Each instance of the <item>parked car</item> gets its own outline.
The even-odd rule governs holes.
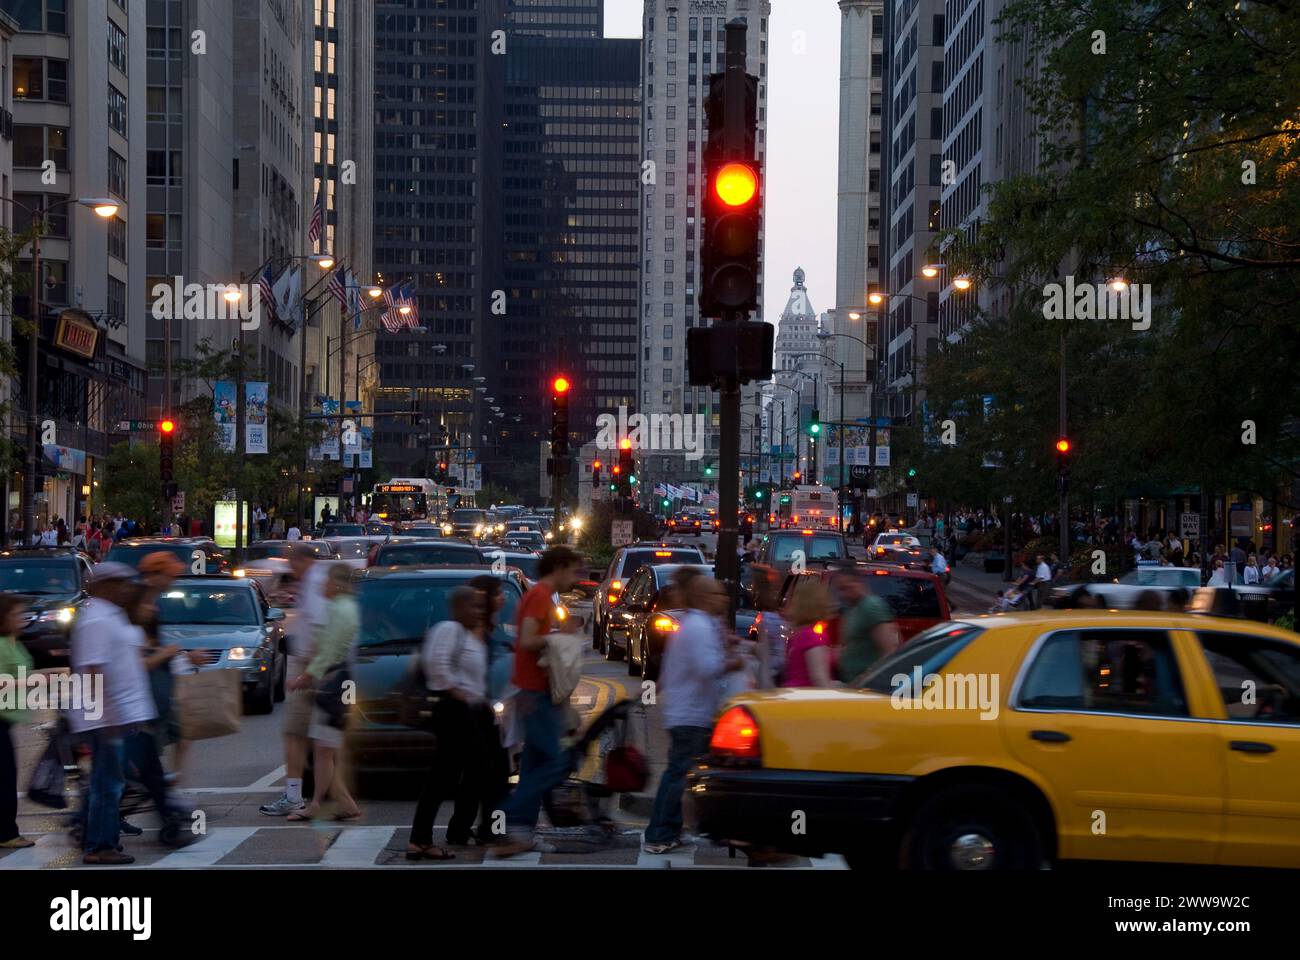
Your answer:
[[[357,583],[357,599],[360,610],[360,631],[354,651],[352,672],[357,692],[357,706],[346,737],[349,766],[363,783],[376,775],[425,772],[436,742],[431,733],[399,725],[395,691],[402,676],[409,670],[411,657],[418,654],[427,632],[437,623],[450,617],[448,598],[450,591],[489,571],[474,566],[431,569],[368,569]],[[513,623],[523,591],[517,580],[506,575],[502,585],[505,599],[492,640],[489,661],[489,693],[495,700],[508,693],[508,682],[513,666]]]
[[[91,569],[89,557],[72,548],[31,548],[17,547],[0,551],[0,592],[21,595],[27,610],[25,624],[18,638],[31,654],[36,668],[67,666],[69,662],[69,640],[73,623],[87,599],[86,587]]]
[[[1036,870],[1061,861],[1134,862],[1300,868],[1300,764],[1300,636],[1250,621],[1156,612],[1082,610],[1035,612],[965,619],[939,625],[879,662],[856,689],[807,689],[743,694],[730,700],[715,725],[708,757],[693,768],[686,784],[704,834],[716,840],[749,843],[804,855],[845,854],[850,866],[942,870]],[[790,831],[790,810],[803,811],[805,830]],[[1105,830],[1097,830],[1098,812],[1106,813]],[[1240,695],[1247,683],[1257,696]]]
[[[703,563],[705,559],[701,551],[695,547],[665,542],[638,542],[617,548],[593,599],[593,648],[604,652],[606,648],[605,632],[613,608],[618,604],[628,579],[642,566],[658,563]]]
[[[275,702],[283,699],[287,657],[284,632],[284,611],[270,605],[256,580],[219,575],[179,577],[158,599],[159,637],[162,644],[176,644],[189,651],[202,651],[205,657],[199,669],[233,669],[241,671],[246,702],[250,713],[271,713]]]
[[[1167,600],[1170,596],[1181,596],[1185,601],[1201,586],[1201,573],[1198,568],[1154,565],[1142,565],[1111,581],[1057,586],[1052,589],[1050,598],[1053,606],[1064,606],[1075,602],[1080,591],[1099,600],[1109,609],[1131,609],[1136,607],[1139,598],[1150,591],[1165,595]]]
[[[382,543],[376,551],[372,567],[452,564],[479,566],[488,563],[479,547],[461,540],[441,539],[402,539],[398,538]]]
[[[204,538],[155,537],[151,538],[126,538],[112,545],[105,558],[109,562],[120,562],[137,569],[143,557],[153,552],[164,551],[173,553],[184,565],[186,569],[197,574],[207,573],[212,574],[224,573],[230,571],[230,560],[214,541]]]

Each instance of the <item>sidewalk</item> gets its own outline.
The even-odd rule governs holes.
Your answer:
[[[986,573],[982,569],[957,563],[951,566],[951,581],[946,589],[951,602],[956,604],[958,613],[964,615],[984,613],[995,603],[998,591],[1005,589],[1006,585],[1000,573]]]

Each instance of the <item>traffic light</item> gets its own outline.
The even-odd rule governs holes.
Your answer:
[[[1061,436],[1055,444],[1058,475],[1058,488],[1060,493],[1064,494],[1068,489],[1070,467],[1073,447],[1071,441],[1067,438]]]
[[[601,482],[601,473],[602,463],[598,460],[594,460],[592,464],[592,481],[593,487],[597,485]]]
[[[176,493],[176,486],[174,482],[174,449],[173,445],[176,425],[172,419],[167,418],[160,421],[159,428],[160,478],[163,497],[174,497]]]
[[[663,509],[668,510],[671,506],[671,500],[665,497],[661,501],[661,505]]]
[[[621,495],[630,497],[632,493],[631,487],[636,482],[634,474],[635,468],[631,439],[624,438],[620,441],[619,450],[619,463],[613,470],[619,481]]]
[[[818,409],[814,408],[811,413],[811,417],[808,426],[808,434],[814,438],[819,436],[821,432],[821,428],[820,417]]]
[[[569,410],[568,406],[571,384],[568,378],[562,375],[556,375],[551,382],[552,425],[551,434],[552,454],[556,457],[566,457],[569,452]]]
[[[699,300],[702,316],[719,318],[728,312],[748,313],[756,308],[760,274],[758,262],[762,196],[762,168],[755,158],[758,78],[744,72],[743,55],[738,65],[729,63],[726,72],[711,75],[705,105],[708,136],[703,166],[701,268],[702,277]]]
[[[713,476],[714,470],[712,464],[707,464],[704,469],[705,476]]]
[[[913,467],[909,467],[906,472],[905,477],[905,484],[908,489],[914,488],[915,480],[918,471]]]
[[[444,461],[439,461],[437,465],[434,478],[435,482],[441,485],[446,485],[448,478],[448,463]]]

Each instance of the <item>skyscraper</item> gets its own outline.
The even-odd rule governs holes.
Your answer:
[[[725,25],[732,19],[743,18],[747,25],[747,70],[758,77],[756,155],[761,161],[766,153],[767,67],[768,19],[772,5],[766,0],[645,0],[643,23],[642,60],[643,117],[642,158],[647,165],[642,188],[642,248],[638,411],[647,414],[703,415],[708,449],[702,462],[687,460],[681,451],[648,451],[640,457],[643,482],[703,482],[700,463],[716,462],[718,446],[718,407],[714,393],[707,388],[689,386],[686,381],[686,330],[701,323],[698,306],[699,212],[702,151],[708,136],[704,106],[710,74],[723,70],[725,59]],[[756,317],[762,318],[762,287]]]

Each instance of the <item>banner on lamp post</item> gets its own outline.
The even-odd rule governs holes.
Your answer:
[[[218,381],[214,386],[214,419],[217,425],[221,450],[232,453],[236,448],[237,396],[236,383],[232,381]]]
[[[269,450],[268,442],[267,411],[269,384],[265,382],[246,382],[245,406],[245,451],[249,454],[267,454]]]

